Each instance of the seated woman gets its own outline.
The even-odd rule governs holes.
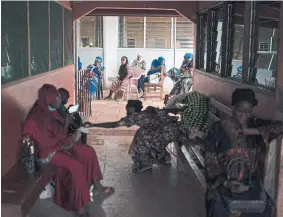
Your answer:
[[[54,200],[57,205],[69,211],[74,211],[80,216],[88,216],[85,207],[91,201],[90,196],[90,187],[95,186],[95,194],[113,192],[113,188],[109,187],[103,187],[100,182],[102,179],[102,175],[95,151],[91,146],[83,145],[78,142],[80,138],[80,132],[78,131],[71,136],[67,135],[68,131],[68,127],[73,117],[68,113],[64,119],[57,111],[61,104],[61,97],[55,86],[48,84],[44,84],[39,90],[38,95],[38,99],[30,110],[24,125],[23,131],[24,135],[27,135],[37,144],[36,151],[41,162],[50,163],[56,166],[55,182],[56,188]]]
[[[129,152],[132,156],[132,159],[134,162],[133,172],[141,172],[153,169],[152,168],[152,165],[158,163],[164,163],[166,164],[170,162],[171,156],[166,150],[167,145],[171,142],[181,140],[182,142],[185,138],[181,135],[183,135],[178,122],[178,118],[173,116],[169,116],[167,111],[152,107],[148,107],[145,111],[141,111],[143,107],[141,101],[137,100],[129,100],[126,108],[127,112],[127,116],[116,122],[102,123],[94,124],[90,123],[86,123],[84,127],[93,127],[114,128],[122,126],[130,127],[136,125],[140,127],[137,131],[135,135]]]
[[[168,76],[175,82],[174,86],[169,95],[168,99],[171,97],[181,94],[185,94],[189,92],[191,88],[193,83],[191,82],[193,81],[190,69],[191,69],[192,65],[192,54],[190,53],[186,53],[184,57],[184,60],[180,69],[181,70],[178,70],[175,68],[170,69],[168,72]]]
[[[65,105],[67,104],[70,96],[69,91],[64,88],[59,88],[58,91],[60,95],[61,99],[61,105],[59,109],[58,110],[59,114],[64,118],[69,114],[68,110]],[[71,123],[68,129],[68,135],[71,135],[75,133],[75,131],[79,129],[83,124],[82,120],[78,112],[75,112],[73,115],[72,125]],[[81,140],[82,144],[86,144],[87,138],[87,133],[81,132]]]
[[[142,91],[144,92],[144,83],[150,82],[154,83],[158,83],[160,80],[160,76],[162,68],[166,68],[165,62],[165,58],[163,57],[159,57],[158,59],[154,59],[151,64],[151,67],[147,74],[147,76],[143,77],[141,77],[138,81],[138,83]],[[145,96],[141,96],[142,99]]]
[[[104,68],[102,64],[102,58],[99,56],[95,58],[94,64],[91,64],[86,68],[90,69],[90,76],[91,80],[90,85],[90,91],[91,99],[93,100],[97,91],[98,91],[98,88],[101,88],[102,80],[101,78],[103,74]]]
[[[118,75],[118,79],[114,81],[113,82],[110,88],[110,92],[108,96],[104,99],[111,99],[113,94],[114,92],[115,94],[114,99],[117,100],[123,97],[123,93],[124,93],[128,86],[129,81],[132,76],[132,70],[128,63],[128,58],[125,56],[124,55],[121,59],[121,65],[119,69]]]
[[[138,90],[140,94],[141,90],[142,92],[144,88],[143,78],[144,80],[145,75],[144,73],[146,69],[146,61],[142,59],[142,54],[140,53],[137,54],[137,59],[133,61],[132,67],[137,67],[141,69],[142,71],[142,73],[137,85],[138,85]]]
[[[184,59],[181,66],[180,70],[181,74],[186,75],[191,75],[191,70],[193,67],[193,57],[192,53],[187,53],[184,55]]]
[[[227,207],[224,195],[235,194],[248,200],[252,197],[256,198],[255,192],[261,192],[261,185],[263,182],[264,161],[266,154],[266,146],[268,143],[268,135],[274,138],[280,134],[283,134],[283,126],[282,122],[274,121],[265,121],[252,117],[252,111],[258,102],[252,89],[236,89],[232,95],[232,99],[233,113],[232,117],[225,120],[216,122],[212,125],[207,137],[206,142],[205,162],[207,189],[206,196],[206,201],[207,217],[214,217],[219,216],[226,217],[230,217],[230,211]],[[272,207],[268,200],[266,208],[263,213],[256,213],[252,214],[238,213],[234,214],[238,216],[246,216],[271,217],[271,213]],[[237,165],[232,168],[233,162],[241,161],[243,166]],[[251,185],[248,181],[251,176]]]

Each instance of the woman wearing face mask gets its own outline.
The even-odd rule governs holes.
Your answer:
[[[110,88],[110,92],[108,96],[104,99],[111,99],[113,94],[114,93],[115,93],[114,100],[117,100],[123,97],[123,94],[127,88],[129,81],[132,76],[132,70],[128,63],[128,58],[125,56],[124,55],[121,59],[121,65],[119,69],[118,76],[117,80],[113,81],[113,82]]]
[[[236,194],[243,200],[252,200],[252,198],[257,198],[258,193],[262,191],[262,185],[264,177],[264,163],[266,155],[266,146],[270,140],[283,133],[283,124],[279,121],[265,121],[252,117],[252,111],[258,102],[252,89],[236,89],[232,95],[232,99],[233,113],[232,117],[225,120],[216,122],[212,125],[206,140],[205,163],[207,187],[206,198],[207,217],[212,217],[246,216],[271,217],[273,207],[268,199],[264,213],[233,213],[228,209],[227,201],[223,199],[228,195]]]
[[[80,132],[78,131],[71,136],[68,136],[68,128],[73,116],[69,114],[64,118],[56,111],[60,108],[61,102],[61,97],[55,86],[48,84],[44,84],[39,90],[38,95],[38,99],[30,110],[24,125],[23,133],[28,136],[37,144],[36,151],[40,160],[46,163],[50,163],[56,165],[56,169],[55,182],[56,188],[54,200],[57,205],[69,211],[74,211],[80,216],[88,217],[85,207],[91,201],[89,191],[92,184],[95,187],[94,194],[101,193],[106,193],[113,192],[113,188],[107,187],[103,187],[99,181],[102,180],[102,176],[95,150],[90,146],[79,144]]]

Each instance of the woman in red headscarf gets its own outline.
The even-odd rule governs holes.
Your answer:
[[[36,151],[39,158],[45,162],[49,162],[55,165],[57,169],[55,179],[56,190],[54,199],[56,204],[65,209],[71,211],[75,211],[80,216],[88,216],[84,208],[90,201],[90,194],[89,190],[91,185],[93,185],[96,193],[111,193],[115,190],[110,187],[103,187],[99,181],[102,180],[102,176],[101,172],[95,151],[91,146],[83,145],[79,143],[80,136],[80,132],[76,133],[72,136],[67,136],[68,127],[73,116],[69,115],[64,119],[60,116],[57,110],[60,107],[61,101],[60,95],[55,86],[49,84],[45,84],[39,89],[38,98],[28,115],[24,125],[24,134],[28,135],[38,146]]]

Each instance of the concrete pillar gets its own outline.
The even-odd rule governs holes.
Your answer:
[[[111,81],[109,81],[109,78],[116,78],[117,76],[117,67],[118,69],[117,62],[118,57],[117,54],[117,50],[119,41],[118,22],[118,17],[110,16],[105,16],[103,19],[103,29],[104,27],[103,37],[104,45],[103,43],[104,63],[105,68],[104,79],[104,83],[107,88],[111,85]]]

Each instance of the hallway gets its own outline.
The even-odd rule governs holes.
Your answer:
[[[97,152],[104,177],[103,184],[107,186],[113,186],[116,190],[115,194],[108,197],[100,196],[96,197],[93,203],[87,206],[91,216],[98,217],[203,217],[205,212],[204,205],[204,192],[194,175],[190,174],[177,173],[176,163],[176,159],[173,160],[171,168],[166,166],[155,166],[153,170],[152,174],[132,174],[131,169],[132,162],[127,152],[134,134],[136,128],[121,128],[116,130],[92,129],[89,134],[88,142]],[[95,122],[114,121],[124,116],[125,110],[125,104],[121,104],[111,101],[93,101],[93,116],[90,120]],[[34,207],[31,213],[31,217],[65,217],[74,216],[74,214],[65,211],[56,206],[49,200],[39,200]],[[147,102],[155,105],[158,106],[158,102]]]

